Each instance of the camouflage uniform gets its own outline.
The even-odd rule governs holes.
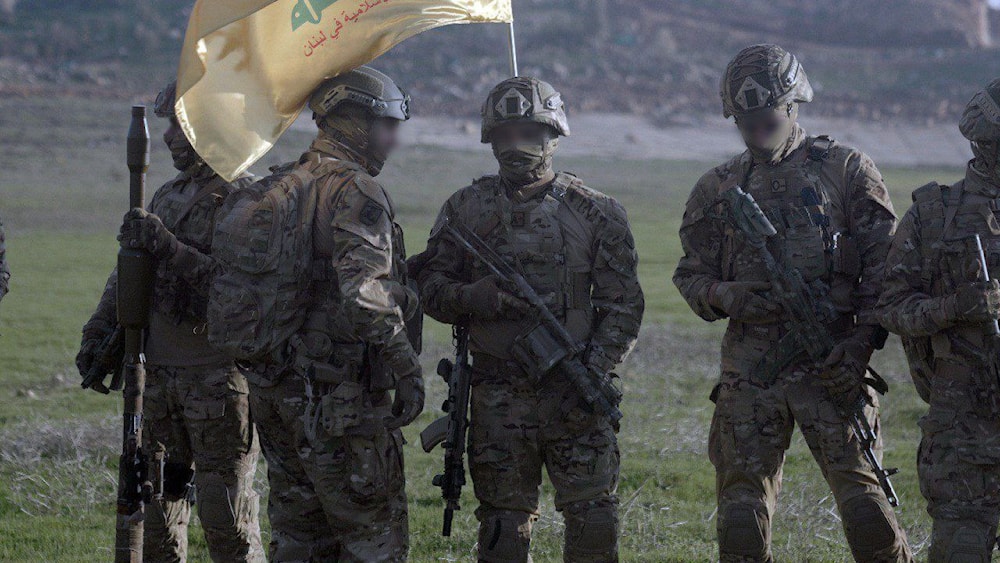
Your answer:
[[[473,361],[469,463],[479,507],[475,513],[480,523],[478,553],[480,562],[527,561],[532,526],[538,515],[539,490],[544,466],[556,490],[555,506],[566,518],[564,558],[576,562],[616,561],[618,528],[617,497],[619,462],[616,426],[584,404],[566,378],[554,372],[539,383],[532,380],[510,352],[515,339],[535,326],[532,317],[484,319],[472,314],[465,292],[489,273],[440,229],[446,220],[467,225],[507,259],[513,261],[574,337],[588,344],[585,361],[606,373],[625,358],[636,339],[645,302],[636,274],[637,255],[624,208],[614,199],[584,186],[576,176],[560,173],[525,187],[500,176],[486,176],[448,198],[432,233],[418,279],[427,313],[441,321],[454,324],[468,321]],[[540,114],[539,103],[562,112],[561,102],[549,103],[557,93],[549,85],[529,79],[516,79],[501,84],[491,93],[484,118],[501,96],[524,96]],[[541,166],[547,173],[551,150]]]
[[[317,176],[314,185],[319,201],[313,230],[315,285],[304,328],[289,340],[285,368],[262,366],[251,376],[251,403],[268,466],[270,493],[268,511],[272,528],[270,559],[285,562],[328,561],[405,561],[408,551],[408,517],[403,468],[402,433],[385,421],[394,409],[389,393],[405,379],[416,380],[423,390],[417,353],[407,338],[405,321],[415,314],[418,298],[406,285],[405,254],[402,231],[395,221],[394,205],[385,189],[374,179],[382,164],[367,151],[357,148],[368,140],[360,138],[372,115],[356,108],[323,108],[319,136],[298,163],[276,171],[277,177],[303,165]],[[315,97],[346,81],[377,75],[365,67],[322,86]]]
[[[1000,153],[1000,79],[971,103],[963,120],[963,131],[973,142],[978,157],[971,162],[964,179],[952,186],[931,184],[913,192],[914,204],[902,220],[886,262],[886,278],[880,303],[886,328],[903,336],[921,395],[930,403],[929,412],[919,421],[923,436],[917,456],[921,491],[928,502],[927,510],[934,520],[929,562],[988,562],[996,541],[1000,507],[1000,384],[997,379],[998,351],[996,338],[989,335],[989,321],[996,318],[1000,294],[994,285],[975,284],[981,272],[971,236],[980,235],[991,279],[1000,276],[1000,227],[995,216],[1000,206]],[[970,314],[961,295],[968,290],[994,302],[975,314]],[[989,124],[985,132],[974,132],[976,122]]]
[[[795,110],[789,109],[792,119],[787,142],[782,141],[772,159],[749,150],[702,176],[690,195],[679,234],[685,252],[672,279],[695,313],[709,322],[737,315],[723,310],[711,295],[723,283],[768,281],[763,261],[742,235],[723,220],[727,211],[720,203],[720,193],[737,183],[753,196],[778,232],[768,246],[781,265],[797,268],[827,311],[825,322],[838,342],[857,342],[866,364],[877,320],[873,311],[879,294],[882,264],[896,221],[885,185],[873,162],[861,152],[820,137],[808,137],[794,121]],[[772,561],[770,524],[780,489],[784,456],[797,422],[836,499],[849,544],[857,561],[905,561],[911,559],[904,535],[843,411],[820,379],[823,364],[799,359],[780,372],[772,368],[787,332],[779,311],[770,318],[751,319],[731,318],[722,343],[721,379],[711,394],[716,406],[709,438],[709,455],[717,473],[718,532],[721,561]],[[878,429],[877,403],[873,395],[866,413],[873,428]]]
[[[0,222],[0,301],[8,291],[9,285],[10,271],[6,259],[6,254],[5,235],[2,222]]]
[[[158,261],[153,293],[153,306],[145,342],[147,375],[144,399],[143,447],[149,457],[149,470],[153,483],[163,481],[162,499],[147,505],[144,532],[144,561],[185,561],[187,557],[187,529],[196,487],[199,516],[213,561],[264,561],[258,521],[259,499],[252,485],[260,450],[250,417],[247,380],[232,360],[210,347],[205,334],[209,280],[215,264],[210,256],[216,211],[228,193],[253,181],[247,176],[229,184],[202,162],[196,160],[156,192],[148,209],[179,242],[176,252]],[[81,354],[116,326],[117,271],[110,276],[97,311],[83,329],[84,341]],[[164,137],[173,146],[184,144],[170,134]],[[78,359],[78,365],[86,366],[86,360]]]

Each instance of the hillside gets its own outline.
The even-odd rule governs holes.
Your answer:
[[[515,0],[522,73],[544,76],[560,86],[574,111],[641,113],[663,122],[686,122],[691,114],[718,112],[717,91],[720,72],[733,53],[750,42],[780,42],[798,54],[814,82],[820,102],[809,110],[818,114],[879,120],[900,119],[926,121],[952,120],[976,87],[1000,73],[1000,50],[993,46],[992,27],[1000,37],[1000,17],[982,0],[809,1],[781,0]],[[0,93],[8,95],[62,94],[128,98],[148,95],[172,74],[191,3],[187,0],[0,0]],[[505,32],[502,26],[457,26],[426,33],[403,44],[376,63],[409,87],[419,112],[473,115],[484,92],[507,73]]]

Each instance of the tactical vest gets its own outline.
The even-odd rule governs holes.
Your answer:
[[[459,211],[459,220],[468,225],[517,268],[554,314],[575,338],[582,341],[590,336],[594,315],[590,295],[592,285],[593,243],[595,229],[603,218],[602,214],[583,192],[582,181],[570,174],[560,172],[544,195],[520,203],[508,196],[498,177],[484,177],[475,186],[483,193],[492,195],[492,207],[481,209],[479,215],[468,209]],[[476,323],[469,329],[472,351],[509,360],[509,349],[515,338],[525,331],[527,323],[502,320]],[[472,279],[478,279],[490,273],[478,263],[473,266]]]
[[[917,189],[912,196],[920,220],[921,256],[921,291],[932,297],[941,297],[953,294],[960,284],[978,281],[969,277],[969,271],[975,271],[973,261],[978,260],[970,237],[979,233],[991,278],[1000,275],[1000,223],[997,218],[1000,207],[1000,199],[969,191],[965,179],[952,186],[942,186],[935,182]],[[986,350],[985,330],[974,326],[960,326],[937,333],[930,337],[902,337],[913,380],[919,393],[925,400],[929,400],[935,358],[949,359],[961,363],[977,362],[979,358],[970,357],[970,350],[962,350],[971,346],[971,350]]]
[[[822,175],[822,169],[835,142],[826,136],[807,139],[802,154],[778,166],[761,166],[743,165],[744,189],[752,195],[777,231],[767,246],[781,265],[794,268],[800,272],[824,310],[819,312],[826,322],[834,321],[838,312],[851,311],[850,291],[860,275],[862,267],[856,244],[850,234],[844,214],[833,209],[831,198],[838,186],[828,186]],[[756,251],[731,227],[727,226],[723,252],[723,275],[725,280],[768,280],[767,272]]]
[[[219,176],[212,176],[205,182],[200,182],[183,174],[160,190],[151,205],[151,211],[160,217],[166,227],[184,244],[192,247],[201,253],[210,254],[216,213],[227,195],[236,188]],[[169,267],[166,260],[159,262],[154,288],[153,304],[156,310],[175,324],[186,322],[198,324],[205,322],[207,311],[207,296],[203,287],[199,292]]]

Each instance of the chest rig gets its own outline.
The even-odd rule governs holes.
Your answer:
[[[930,184],[916,191],[914,197],[921,219],[922,259],[921,282],[925,291],[934,297],[952,294],[960,284],[977,281],[969,275],[975,268],[973,261],[977,260],[972,237],[978,233],[980,237],[991,278],[1000,274],[1000,199],[980,186],[963,181],[951,187]]]
[[[808,139],[803,154],[779,166],[752,166],[748,172],[744,189],[753,196],[778,233],[768,243],[771,251],[783,266],[798,269],[806,283],[828,283],[832,270],[833,254],[837,244],[837,229],[833,222],[829,192],[822,179],[821,172],[833,143],[827,136]],[[731,242],[730,271],[734,279],[766,279],[766,274],[754,251],[739,239]]]
[[[579,220],[568,199],[568,192],[579,180],[569,174],[559,173],[544,195],[523,201],[515,197],[498,197],[496,211],[498,223],[485,238],[517,268],[554,314],[562,320],[579,320],[574,313],[585,312],[588,319],[590,310],[591,264],[589,233],[573,227]],[[503,191],[498,181],[495,189]]]
[[[215,215],[225,198],[232,190],[232,185],[216,174],[202,183],[185,174],[163,188],[157,195],[151,207],[152,212],[159,216],[167,228],[183,243],[205,254],[210,254],[215,223]],[[205,288],[200,291],[194,288],[168,265],[166,260],[158,264],[154,293],[154,308],[177,325],[184,321],[202,324],[207,313],[207,298]]]

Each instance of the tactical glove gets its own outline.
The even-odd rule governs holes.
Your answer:
[[[782,308],[779,304],[771,302],[759,294],[771,290],[770,282],[719,282],[712,286],[709,292],[708,301],[711,306],[727,314],[730,318],[741,322],[754,323],[767,323],[779,320]]]
[[[123,224],[118,239],[125,248],[144,250],[148,252],[156,259],[163,259],[175,255],[180,247],[180,243],[174,234],[169,231],[157,215],[151,214],[140,208],[134,208],[125,215]]]
[[[867,366],[873,351],[868,331],[860,330],[858,334],[837,344],[824,362],[820,376],[822,385],[827,389],[834,402],[843,407],[848,408],[858,403],[862,396]]]
[[[471,315],[477,320],[515,319],[523,317],[531,308],[520,299],[500,288],[496,276],[491,275],[481,279],[474,283],[466,285],[459,290],[459,303],[464,312]]]
[[[76,356],[75,362],[81,377],[85,378],[94,366],[94,363],[99,360],[96,355],[101,344],[110,333],[109,331],[94,329],[89,329],[84,331],[79,352]]]
[[[419,299],[416,284],[411,281],[409,285],[398,284],[394,284],[391,289],[391,293],[393,300],[397,306],[399,306],[403,314],[404,321],[409,321],[419,309]]]
[[[1000,281],[992,280],[988,282],[967,283],[959,286],[953,295],[949,297],[945,304],[945,308],[949,312],[948,316],[955,321],[971,323],[987,323],[1000,318]]]
[[[403,427],[411,423],[419,416],[423,409],[425,396],[422,372],[419,368],[413,372],[401,378],[397,382],[392,409],[393,416],[385,418],[385,424],[388,429],[393,430]]]

